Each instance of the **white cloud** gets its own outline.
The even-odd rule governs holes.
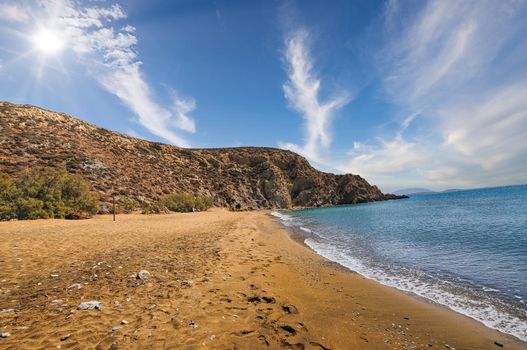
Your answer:
[[[305,122],[305,144],[301,146],[290,143],[281,143],[279,147],[290,149],[301,154],[314,161],[321,162],[321,150],[325,149],[331,144],[332,138],[330,131],[331,122],[336,111],[348,103],[350,99],[348,93],[340,92],[334,97],[324,102],[320,102],[320,81],[313,69],[312,59],[308,47],[309,34],[306,30],[300,29],[289,35],[286,39],[286,50],[284,56],[287,66],[288,80],[283,86],[285,96],[290,106],[302,114]]]
[[[13,22],[24,22],[30,18],[29,14],[26,8],[16,4],[6,3],[0,3],[0,19],[1,19]]]
[[[419,111],[419,118],[428,136],[405,132],[413,120],[401,121],[401,130],[391,139],[383,139],[350,151],[351,159],[339,167],[343,170],[362,173],[380,184],[395,189],[398,183],[413,181],[412,186],[434,186],[438,184],[472,186],[498,185],[527,182],[527,146],[525,139],[527,132],[527,42],[524,38],[527,33],[527,25],[524,20],[526,12],[526,2],[504,1],[479,1],[469,2],[443,0],[426,2],[420,11],[410,12],[400,8],[406,4],[391,2],[384,14],[389,31],[375,61],[381,74],[383,85],[390,99],[403,110]],[[397,20],[394,12],[410,14]],[[393,169],[393,177],[385,173]]]
[[[72,0],[41,0],[38,6],[33,6],[31,12],[34,17],[31,21],[36,23],[39,28],[52,29],[55,33],[60,33],[67,42],[70,49],[77,54],[79,61],[84,64],[88,71],[106,90],[120,99],[122,103],[136,114],[138,122],[150,132],[178,146],[189,146],[189,142],[184,137],[180,135],[180,131],[195,132],[195,126],[193,118],[188,114],[197,108],[194,99],[185,99],[174,97],[173,105],[166,107],[156,102],[153,90],[146,81],[141,69],[141,62],[135,47],[138,41],[134,27],[130,25],[120,25],[118,30],[114,28],[114,22],[126,19],[126,13],[119,5],[82,7],[79,3]],[[21,11],[10,10],[10,17],[17,18],[27,26],[30,16],[12,15]],[[14,5],[5,5],[1,6],[12,9]]]

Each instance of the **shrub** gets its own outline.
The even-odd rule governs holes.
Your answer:
[[[9,175],[4,173],[0,173],[0,220],[10,220],[16,218],[16,207],[15,202],[19,195],[19,192],[15,185],[13,179]]]
[[[139,207],[139,203],[136,200],[128,198],[126,198],[120,201],[120,205],[122,208],[124,213],[130,213],[132,212]]]
[[[143,207],[142,210],[142,214],[158,214],[167,213],[168,211],[166,207],[160,202],[155,202],[150,204]]]
[[[24,171],[16,181],[6,174],[0,174],[0,220],[51,218],[82,218],[89,217],[97,212],[97,197],[90,192],[88,183],[79,175],[70,175],[64,170],[37,167]]]
[[[173,194],[170,194],[162,197],[161,204],[171,211],[180,212],[188,212],[196,210],[200,211],[204,211],[212,207],[213,203],[212,198],[201,196],[195,196],[185,193],[177,193]]]
[[[44,209],[44,202],[41,200],[33,198],[17,198],[15,203],[16,213],[16,218],[20,220],[27,220],[38,219],[43,218],[44,219],[52,217],[50,212]]]

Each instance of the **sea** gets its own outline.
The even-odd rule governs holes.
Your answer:
[[[455,192],[415,195],[407,199],[301,210],[281,211],[273,213],[283,224],[305,236],[305,243],[319,254],[356,272],[385,285],[399,289],[440,304],[483,323],[487,326],[515,336],[527,342],[527,185],[467,190]]]

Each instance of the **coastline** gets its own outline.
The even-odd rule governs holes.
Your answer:
[[[0,223],[0,252],[3,268],[0,272],[0,330],[12,335],[0,341],[0,349],[33,349],[51,347],[117,349],[162,348],[215,349],[234,348],[374,349],[415,348],[497,349],[496,340],[508,349],[527,349],[527,344],[487,327],[472,319],[368,279],[320,256],[290,235],[286,228],[271,218],[269,211],[237,212],[216,209],[209,212],[148,216],[135,214],[118,216],[116,223],[103,216],[84,221],[44,220]],[[77,310],[78,303],[89,300],[100,300],[105,307],[102,311]],[[137,270],[147,269],[153,275],[146,281],[136,279]],[[68,288],[75,283],[81,283],[82,289]]]

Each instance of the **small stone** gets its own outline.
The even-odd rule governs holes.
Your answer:
[[[198,328],[198,325],[194,322],[196,321],[191,320],[189,323],[189,325],[190,327],[196,329],[194,328]]]
[[[118,331],[123,329],[125,327],[121,326],[114,326],[112,329],[112,331]]]
[[[126,320],[122,320],[121,323],[121,324],[125,325],[129,323],[130,322]]]
[[[3,332],[1,333],[0,334],[0,338],[7,338],[11,336],[11,334],[7,332]]]
[[[499,341],[495,341],[494,344],[499,347],[503,347],[505,345],[503,343]]]
[[[55,300],[54,299],[51,303],[51,304],[55,305],[59,306],[57,305],[62,305],[63,301],[59,299]]]
[[[50,277],[55,278],[59,277],[59,274],[51,274]]]
[[[151,276],[150,272],[149,272],[146,270],[142,270],[138,272],[136,278],[141,280],[144,281],[148,280]]]
[[[71,285],[67,288],[70,289],[81,289],[82,287],[83,286],[79,283],[76,283]]]
[[[63,336],[59,339],[62,341],[64,341],[71,337],[71,334],[67,334]]]
[[[216,337],[214,334],[210,336],[209,339],[211,340],[215,340],[216,338]]]
[[[97,301],[90,301],[86,302],[83,302],[78,305],[78,309],[81,310],[103,310],[104,308],[104,307],[101,302]]]
[[[179,329],[181,327],[181,323],[176,317],[172,317],[171,322],[174,328],[175,329]]]

